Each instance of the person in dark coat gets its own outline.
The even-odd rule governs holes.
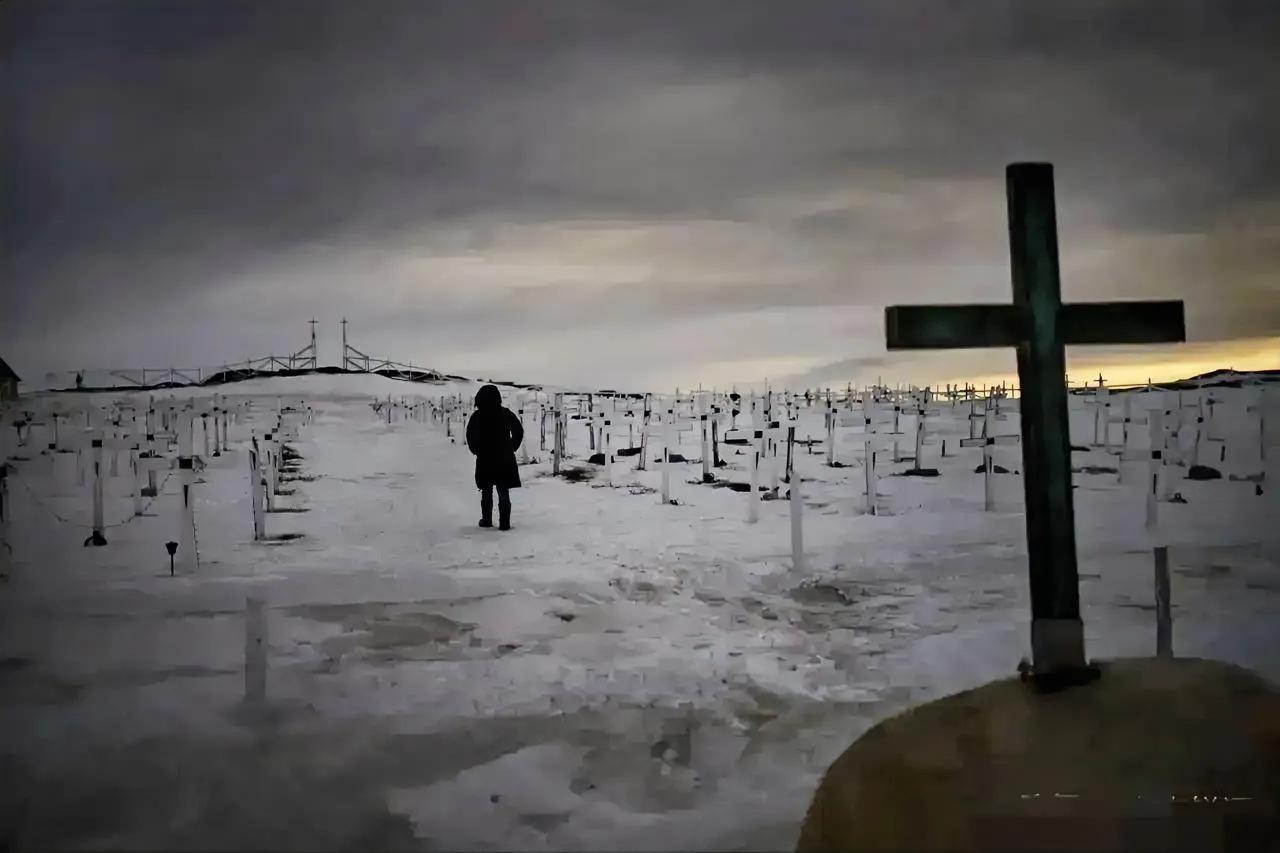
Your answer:
[[[480,388],[475,398],[476,410],[469,420],[466,433],[467,446],[476,457],[475,478],[476,485],[481,491],[482,516],[479,526],[487,528],[492,526],[493,491],[496,487],[498,494],[500,530],[509,530],[511,513],[510,490],[521,486],[515,453],[523,439],[523,426],[515,413],[503,406],[499,389],[494,385],[488,384]]]

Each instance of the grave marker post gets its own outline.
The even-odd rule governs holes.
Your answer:
[[[1166,442],[1166,433],[1164,423],[1164,412],[1162,408],[1156,408],[1148,414],[1150,443],[1149,456],[1149,482],[1146,491],[1146,528],[1154,533],[1158,524],[1158,506],[1161,495],[1160,483],[1164,464],[1164,450]]]
[[[672,463],[671,458],[672,447],[676,440],[675,417],[675,408],[669,408],[663,421],[663,456],[661,500],[664,505],[670,503],[671,467]]]
[[[525,430],[525,426],[529,412],[529,402],[526,400],[522,400],[519,405],[520,410],[520,414],[519,418],[521,426],[522,432]],[[521,464],[529,464],[528,441],[522,441],[520,445],[521,457]]]
[[[753,524],[758,521],[759,513],[759,471],[764,440],[763,422],[754,398],[751,402],[752,438],[752,455],[750,477],[750,489],[748,501],[748,513],[747,522]]]
[[[1123,463],[1127,458],[1129,446],[1129,432],[1130,424],[1137,424],[1142,425],[1147,423],[1147,417],[1139,416],[1135,418],[1132,414],[1132,391],[1125,391],[1123,395],[1123,414],[1119,416],[1108,417],[1108,424],[1117,423],[1121,425],[1121,442],[1117,470],[1119,483],[1124,484],[1124,467]],[[1108,431],[1108,441],[1111,435]]]
[[[608,485],[613,486],[614,457],[612,449],[612,418],[607,416],[603,420],[601,448],[604,458],[606,473],[606,481]]]
[[[277,434],[273,431],[268,431],[263,435],[262,456],[262,461],[266,486],[266,511],[272,513],[275,509],[276,479],[276,462],[277,448],[275,438]]]
[[[793,420],[788,422],[786,440],[786,452],[784,474],[784,482],[790,484],[794,474],[794,453],[796,424],[799,422]]]
[[[991,421],[992,410],[988,407],[985,412],[986,418],[984,422],[983,433],[982,437],[971,439],[962,439],[960,445],[964,447],[981,446],[983,450],[984,498],[984,510],[988,512],[994,511],[995,506],[993,477],[994,473],[994,446],[998,444],[1008,444],[1017,443],[1020,438],[1016,435],[1008,435],[996,436],[992,428]]]
[[[1013,296],[1013,305],[928,306],[890,307],[885,311],[888,349],[949,348],[1016,346],[1017,352],[1024,459],[1023,470],[1031,595],[1033,668],[1035,679],[1076,683],[1095,679],[1098,671],[1086,665],[1083,626],[1080,615],[1065,374],[1064,345],[1173,342],[1186,340],[1182,302],[1062,304],[1060,294],[1052,166],[1044,163],[1017,163],[1006,169]]]
[[[1103,433],[1107,420],[1105,411],[1109,403],[1107,397],[1110,391],[1101,384],[1101,376],[1099,387],[1093,391],[1093,398],[1085,400],[1085,405],[1094,407],[1094,437],[1091,443],[1093,447],[1103,447]]]
[[[863,411],[864,455],[864,472],[866,499],[866,507],[868,514],[873,516],[877,514],[877,496],[875,466],[876,460],[872,440],[876,432],[873,420],[874,416],[874,408],[873,395],[868,394],[863,397],[862,404]]]
[[[647,457],[649,450],[649,436],[652,417],[651,400],[651,394],[645,393],[643,400],[642,420],[641,429],[639,461],[636,469],[642,471],[647,470]]]
[[[769,470],[769,491],[771,498],[776,499],[779,493],[779,477],[777,451],[777,438],[780,425],[778,421],[770,420],[768,410],[766,412],[764,448],[765,452],[765,460]]]
[[[263,493],[265,484],[261,469],[258,443],[255,436],[251,444],[249,456],[251,504],[253,523],[254,541],[261,541],[266,538],[265,527],[265,514],[263,504]]]
[[[563,429],[562,425],[563,411],[563,393],[556,393],[554,398],[553,441],[553,476],[559,476],[563,455]]]
[[[140,449],[140,443],[135,441],[130,452],[130,469],[133,476],[132,492],[133,512],[134,517],[140,516],[143,511],[142,499],[143,479],[141,460],[139,459]]]
[[[181,511],[179,517],[179,564],[185,573],[193,573],[197,566],[195,545],[194,497],[193,493],[194,477],[193,442],[194,416],[190,409],[185,409],[175,425],[178,432],[178,464],[182,493]]]
[[[836,417],[837,411],[835,408],[828,406],[825,414],[827,442],[826,452],[827,460],[826,464],[830,467],[834,467],[835,463],[835,439]]]
[[[710,439],[708,406],[706,396],[700,394],[698,398],[698,416],[700,424],[700,446],[702,461],[702,479],[704,483],[710,483],[715,480],[711,470],[712,462],[712,453],[709,445]]]

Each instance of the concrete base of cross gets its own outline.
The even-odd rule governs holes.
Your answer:
[[[1153,658],[1103,662],[1099,681],[1056,692],[1043,692],[1015,677],[922,705],[876,725],[849,747],[828,770],[813,799],[799,838],[799,850],[1086,850],[1117,849],[1204,850],[1251,849],[1280,830],[1280,692],[1249,671],[1224,663],[1192,659]]]

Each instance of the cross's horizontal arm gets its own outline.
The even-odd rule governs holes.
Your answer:
[[[1186,340],[1183,302],[1179,301],[1124,301],[1097,303],[1070,303],[1062,305],[1059,311],[1059,331],[1064,344],[1128,344],[1182,342]]]
[[[1025,336],[1021,309],[1014,305],[986,304],[932,305],[892,306],[886,308],[886,342],[888,350],[975,348],[1016,346]]]
[[[929,349],[992,348],[1016,346],[1027,338],[1024,309],[1016,305],[961,304],[957,305],[894,306],[886,308],[886,341],[888,350]],[[1058,310],[1058,331],[1062,344],[1129,344],[1175,342],[1185,341],[1184,307],[1181,301],[1124,301],[1119,302],[1063,304]]]

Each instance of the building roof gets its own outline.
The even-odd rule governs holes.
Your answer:
[[[4,360],[0,357],[0,379],[8,379],[10,378],[16,381],[20,381],[20,379],[17,375]]]

